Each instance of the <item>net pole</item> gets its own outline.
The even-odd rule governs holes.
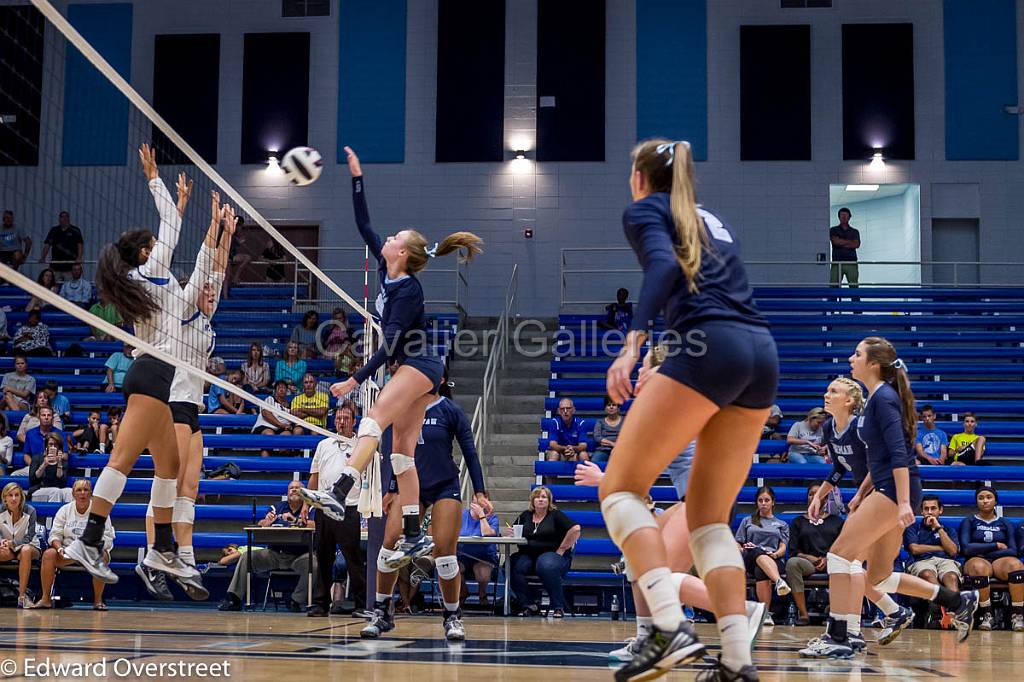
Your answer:
[[[337,434],[303,420],[275,406],[271,407],[258,397],[222,379],[195,367],[161,350],[71,302],[8,266],[0,262],[0,277],[8,282],[46,302],[58,309],[121,341],[130,345],[174,367],[241,397],[263,409],[268,409],[279,417],[318,434],[335,439],[340,438]]]
[[[185,141],[125,79],[114,69],[48,0],[30,0],[33,4],[64,36],[87,59],[149,120],[161,130],[189,159],[200,170],[216,184],[246,213],[254,218],[258,224],[295,258],[366,319],[369,326],[379,328],[372,320],[369,312],[332,280],[264,218],[255,208]]]

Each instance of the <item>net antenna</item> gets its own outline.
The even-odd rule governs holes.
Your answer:
[[[262,399],[222,379],[158,349],[126,331],[93,314],[6,265],[0,262],[0,278],[35,296],[56,308],[123,342],[131,345],[146,354],[184,371],[224,390],[238,396],[262,409],[270,410],[278,417],[323,436],[338,440],[341,436],[326,429],[310,423],[276,406],[271,406]],[[363,385],[372,383],[368,381]]]
[[[210,179],[248,215],[300,263],[364,318],[368,326],[374,331],[380,333],[380,328],[367,309],[342,289],[273,226],[231,185],[208,163],[155,110],[92,46],[48,0],[31,0],[32,4],[51,22],[64,37],[148,119],[204,174]],[[110,332],[100,325],[94,325],[98,328]],[[221,383],[211,382],[224,387]],[[154,357],[161,357],[154,352]]]

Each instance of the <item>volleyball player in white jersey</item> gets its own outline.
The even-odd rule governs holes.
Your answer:
[[[228,205],[221,206],[219,193],[211,192],[211,220],[206,237],[197,257],[194,270],[183,291],[184,300],[194,302],[180,322],[185,352],[184,360],[194,367],[204,369],[214,349],[216,337],[212,321],[222,290],[231,242],[236,228],[233,208]],[[176,498],[172,518],[174,535],[182,561],[194,568],[196,563],[192,541],[198,485],[203,453],[203,438],[199,425],[199,408],[203,403],[203,379],[178,368],[175,373],[170,392],[170,404],[180,459]],[[162,601],[174,598],[166,584],[165,574],[140,564],[134,570],[151,594]],[[191,599],[204,600],[210,596],[199,577],[174,577]],[[150,505],[146,521],[147,544],[151,546],[154,540],[155,530]]]
[[[65,556],[79,562],[90,574],[109,585],[119,580],[104,559],[102,548],[105,523],[125,487],[128,475],[144,448],[153,456],[154,472],[151,493],[155,527],[154,545],[145,556],[144,565],[183,578],[198,577],[198,571],[180,560],[173,546],[172,515],[176,495],[179,460],[169,401],[175,367],[135,349],[135,359],[122,385],[127,405],[119,434],[107,464],[96,482],[89,517],[81,537],[65,549]],[[154,150],[144,143],[139,151],[142,167],[160,217],[159,235],[143,229],[130,230],[103,250],[96,271],[96,285],[141,340],[176,358],[183,356],[180,327],[187,301],[169,269],[181,230],[182,216],[193,185],[179,174],[176,203],[159,176]]]

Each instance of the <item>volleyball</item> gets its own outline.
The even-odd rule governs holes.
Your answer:
[[[316,149],[309,147],[297,147],[288,151],[284,156],[281,162],[281,167],[290,183],[301,186],[310,184],[319,178],[322,168],[322,159],[320,154]]]

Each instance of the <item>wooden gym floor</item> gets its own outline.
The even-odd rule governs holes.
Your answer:
[[[607,619],[569,618],[563,620],[466,617],[468,640],[459,646],[445,643],[438,616],[399,617],[396,630],[378,641],[359,640],[358,633],[365,621],[346,617],[312,619],[297,614],[229,613],[192,609],[116,609],[103,613],[78,608],[54,612],[2,610],[0,620],[0,680],[40,679],[40,662],[65,665],[107,661],[106,678],[89,669],[84,679],[142,679],[128,666],[148,664],[230,664],[219,677],[254,682],[292,680],[414,680],[418,682],[572,680],[595,682],[612,679],[607,653],[635,631],[634,622],[614,622]],[[890,647],[869,646],[869,653],[845,662],[802,661],[795,652],[820,629],[779,626],[764,631],[753,656],[763,680],[860,679],[890,676],[912,679],[1014,680],[1024,675],[1024,635],[1005,632],[974,633],[965,644],[957,646],[951,632],[908,630]],[[712,625],[697,626],[711,654],[716,654],[717,635]],[[696,667],[681,668],[664,679],[692,679]],[[146,679],[185,677],[189,674],[164,667],[164,673]],[[76,671],[52,672],[44,679],[73,679]],[[215,679],[210,675],[193,674],[190,679]],[[24,667],[33,658],[34,675]],[[866,629],[869,642],[875,631]]]

